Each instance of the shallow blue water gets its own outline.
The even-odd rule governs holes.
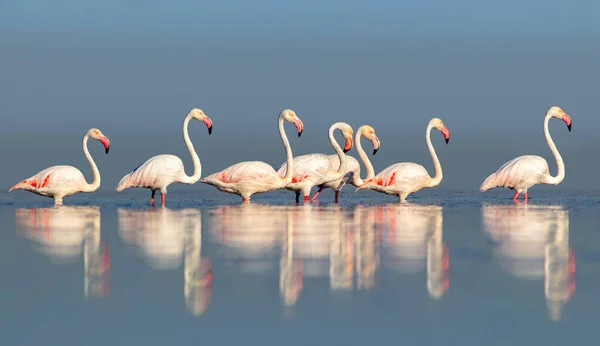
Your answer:
[[[0,193],[0,272],[2,279],[0,302],[0,334],[5,345],[162,345],[170,343],[294,345],[321,344],[360,345],[371,342],[416,345],[447,345],[592,344],[600,335],[596,322],[600,316],[598,290],[600,272],[599,231],[600,193],[541,188],[530,191],[530,202],[513,204],[511,191],[496,190],[486,194],[435,189],[418,193],[407,205],[398,204],[394,198],[370,192],[356,194],[343,190],[340,205],[331,203],[332,193],[323,193],[320,204],[295,205],[291,191],[259,195],[250,204],[242,205],[237,197],[209,191],[200,195],[173,187],[168,195],[166,208],[149,208],[146,191],[117,194],[106,192],[65,198],[66,207],[52,208],[51,200],[26,193]]]

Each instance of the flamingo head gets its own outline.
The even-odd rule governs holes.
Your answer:
[[[101,142],[105,149],[105,153],[108,154],[110,147],[110,142],[108,138],[104,135],[102,133],[99,129],[95,128],[91,128],[93,129],[88,130],[87,135],[90,138],[97,140]]]
[[[289,109],[284,109],[280,114],[280,118],[281,118],[286,121],[293,123],[296,127],[298,132],[298,136],[299,138],[302,134],[303,130],[303,123],[293,110]]]
[[[368,125],[364,125],[358,130],[363,134],[361,135],[373,143],[373,155],[375,155],[379,149],[380,145],[380,141],[378,137],[376,135],[374,128]]]
[[[346,123],[342,122],[338,122],[340,123],[336,123],[331,126],[330,131],[335,128],[339,129],[344,137],[345,141],[345,145],[343,151],[345,153],[352,149],[353,145],[353,132],[354,134],[352,127]]]
[[[212,125],[212,120],[206,115],[204,113],[201,109],[195,108],[188,113],[190,117],[195,119],[201,121],[207,126],[209,135],[212,133],[213,123]]]
[[[448,144],[450,137],[450,133],[448,129],[443,123],[441,119],[437,118],[432,118],[429,123],[429,126],[438,130],[441,131],[444,137],[446,144]]]
[[[571,131],[572,123],[572,121],[569,115],[563,111],[560,107],[556,106],[554,106],[549,109],[548,114],[549,114],[553,117],[563,120],[566,124],[569,132]]]

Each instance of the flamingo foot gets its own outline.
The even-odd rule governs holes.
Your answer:
[[[516,191],[512,199],[515,200],[517,200],[519,194],[518,190],[517,193]]]
[[[242,202],[244,203],[249,202],[249,198],[243,197],[242,198]]]
[[[339,203],[339,191],[335,191],[335,195],[334,200],[335,203]]]
[[[152,190],[151,198],[150,201],[151,207],[154,207],[155,203],[154,205],[155,190]]]
[[[307,195],[304,196],[304,201],[307,202],[309,201],[309,196]]]

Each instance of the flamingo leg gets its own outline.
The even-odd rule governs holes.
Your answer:
[[[249,201],[249,198],[243,197],[242,198],[242,202],[245,203]]]
[[[161,191],[161,206],[164,207],[165,203],[165,193],[164,195]]]
[[[518,190],[517,193],[516,191],[513,197],[513,200],[517,200],[519,194]]]
[[[339,191],[335,191],[335,195],[334,199],[335,203],[339,203]]]
[[[528,195],[525,191],[524,196],[524,200],[527,201],[528,199]]]
[[[152,191],[151,197],[150,201],[151,207],[154,207],[154,202],[155,192],[157,191],[153,190]]]
[[[309,201],[309,196],[307,195],[304,196],[304,201],[307,202]]]
[[[300,191],[297,191],[295,192],[296,196],[296,203],[299,203],[300,193]]]
[[[318,191],[313,195],[312,199],[313,201],[317,199],[317,198],[324,189],[323,187],[320,187]]]

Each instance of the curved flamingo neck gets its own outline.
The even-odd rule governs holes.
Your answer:
[[[430,181],[428,185],[429,187],[433,187],[439,185],[443,178],[443,174],[441,165],[434,148],[431,142],[430,134],[432,129],[432,125],[428,125],[426,131],[426,142],[430,153],[432,157],[435,171],[435,175]]]
[[[337,171],[332,175],[334,181],[343,177],[346,171],[347,167],[347,158],[345,154],[337,142],[334,136],[334,131],[341,128],[344,124],[339,122],[333,124],[329,129],[329,138],[330,142],[334,149],[340,161],[340,165]]]
[[[283,143],[285,149],[286,155],[286,172],[285,176],[281,180],[284,186],[291,183],[293,175],[293,156],[292,152],[287,135],[286,135],[284,127],[284,120],[282,116],[280,116],[278,122],[278,126],[280,137]]]
[[[366,169],[366,176],[364,180],[369,180],[375,176],[374,168],[368,156],[364,150],[361,143],[361,138],[363,134],[365,127],[361,126],[356,133],[355,138],[355,143],[358,154]],[[357,177],[359,184],[363,184],[363,179]]]
[[[185,144],[192,158],[194,170],[192,176],[187,176],[184,171],[182,178],[180,178],[180,182],[187,184],[192,184],[196,182],[200,179],[201,175],[202,167],[198,156],[191,141],[188,133],[189,121],[191,120],[191,116],[187,116],[184,121],[183,126],[183,135]]]
[[[554,156],[557,163],[557,176],[552,176],[548,173],[548,184],[558,185],[564,179],[565,175],[565,168],[563,160],[555,144],[550,135],[548,126],[550,118],[553,117],[549,114],[547,114],[544,120],[544,134],[548,145]]]
[[[92,170],[93,176],[93,180],[91,184],[87,184],[83,187],[83,191],[87,192],[91,192],[95,191],[99,188],[101,181],[100,173],[88,149],[87,144],[89,137],[86,133],[83,139],[83,144],[82,142],[84,154],[90,165]]]

